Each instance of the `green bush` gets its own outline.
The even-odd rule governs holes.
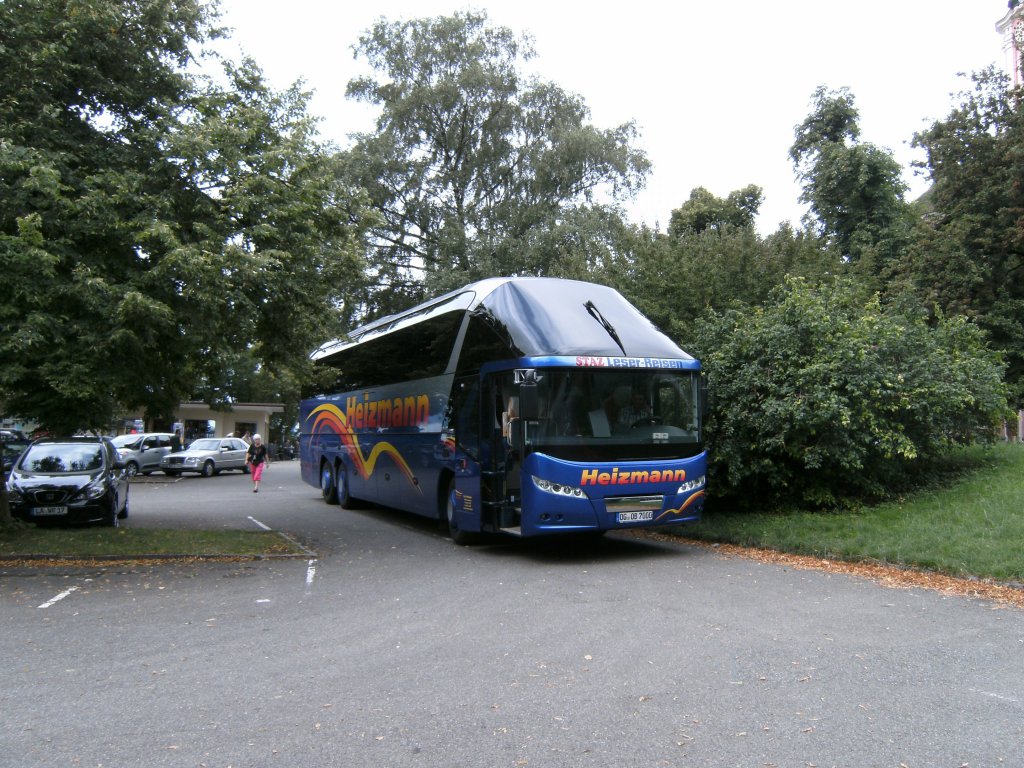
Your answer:
[[[696,329],[696,349],[709,375],[711,394],[708,428],[713,484],[718,493],[763,505],[785,501],[820,507],[838,506],[849,500],[884,496],[910,467],[927,462],[949,446],[990,439],[1007,409],[1001,363],[977,328],[962,319],[939,319],[930,324],[918,306],[882,306],[877,297],[867,299],[852,286],[840,283],[814,288],[799,279],[789,279],[764,307],[705,316]]]

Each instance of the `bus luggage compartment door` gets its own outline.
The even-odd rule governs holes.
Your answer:
[[[481,479],[479,474],[474,471],[474,464],[470,463],[461,468],[457,466],[454,478],[454,507],[453,512],[459,530],[472,532],[481,530]]]

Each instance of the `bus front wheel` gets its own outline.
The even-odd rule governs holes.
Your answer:
[[[335,471],[332,465],[328,461],[321,464],[320,483],[323,500],[328,504],[338,504],[338,492]]]

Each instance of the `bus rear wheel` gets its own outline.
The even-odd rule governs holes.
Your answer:
[[[344,466],[340,466],[336,474],[336,489],[337,503],[344,509],[353,509],[353,499],[350,493],[349,484],[347,478],[347,471]]]
[[[334,467],[328,462],[323,462],[321,466],[320,479],[320,484],[322,496],[324,500],[327,504],[338,504],[338,492]]]

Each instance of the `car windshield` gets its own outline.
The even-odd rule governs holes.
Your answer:
[[[220,440],[215,438],[196,439],[189,447],[189,450],[197,450],[201,451],[218,450],[220,446]]]
[[[20,463],[22,470],[40,474],[57,474],[90,472],[103,468],[103,449],[101,445],[90,443],[45,443],[31,446]]]
[[[137,448],[142,439],[142,435],[132,434],[125,434],[112,438],[112,442],[115,448]]]

